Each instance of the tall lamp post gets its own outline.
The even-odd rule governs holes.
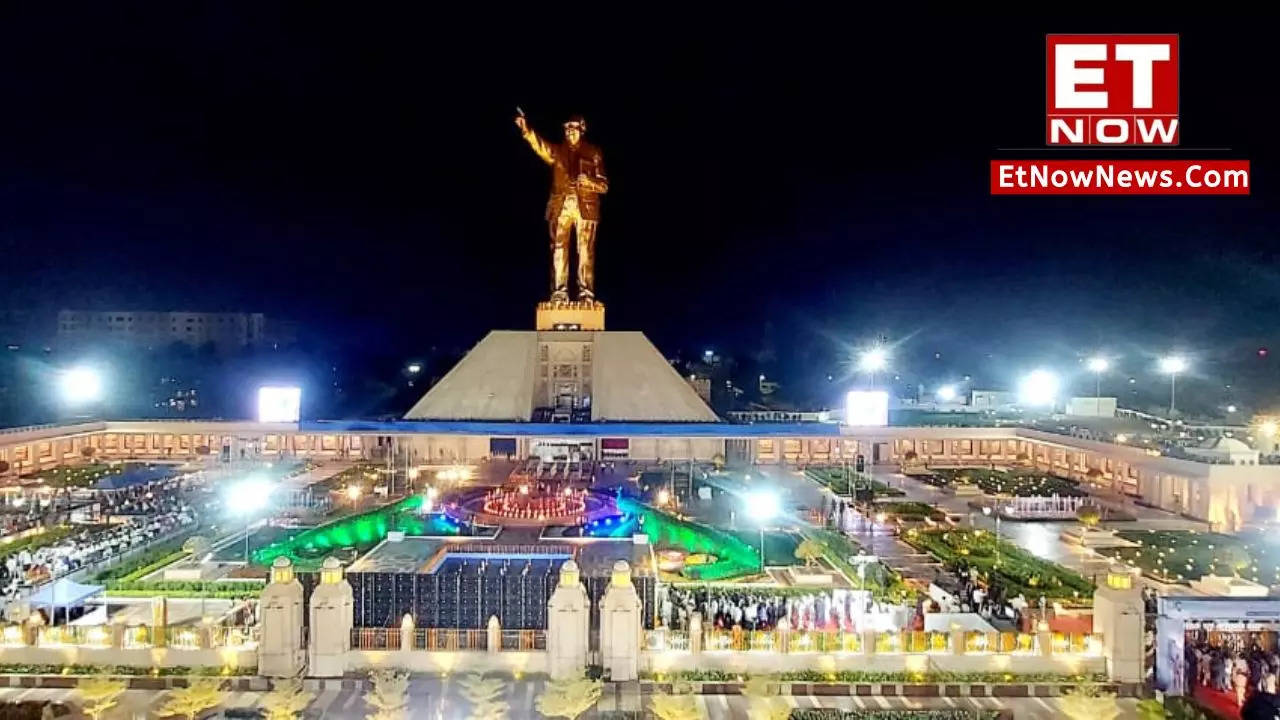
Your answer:
[[[1088,362],[1088,367],[1095,375],[1095,415],[1101,415],[1100,406],[1100,375],[1109,368],[1109,363],[1107,359],[1103,357],[1097,356],[1092,358]]]
[[[995,566],[999,566],[1000,562],[1000,546],[1000,515],[998,511],[995,514]],[[991,506],[983,506],[982,511],[985,516],[991,516],[993,511]]]
[[[882,346],[877,345],[867,350],[863,351],[859,357],[859,369],[864,372],[868,373],[871,386],[875,386],[875,379],[876,373],[886,368],[889,360],[887,350]]]
[[[266,507],[272,488],[270,484],[258,478],[249,478],[232,487],[226,500],[227,506],[231,512],[244,518],[245,528],[245,549],[244,560],[246,567],[249,563],[250,551],[250,527],[256,513]]]
[[[762,490],[750,493],[747,497],[747,513],[758,523],[760,538],[760,572],[765,573],[765,542],[764,529],[767,522],[778,515],[780,511],[780,504],[778,496],[772,492]]]
[[[1187,364],[1184,358],[1176,355],[1172,355],[1161,358],[1160,365],[1161,371],[1170,375],[1170,418],[1172,421],[1176,408],[1175,404],[1176,396],[1176,378],[1179,373],[1185,371]]]

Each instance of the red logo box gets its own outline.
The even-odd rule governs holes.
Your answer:
[[[1175,34],[1131,35],[1098,34],[1070,35],[1047,35],[1046,78],[1047,120],[1046,143],[1052,145],[1176,145],[1180,143],[1179,99],[1179,36]]]

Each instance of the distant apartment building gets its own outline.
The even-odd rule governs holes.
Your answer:
[[[114,342],[139,346],[162,347],[176,342],[198,347],[212,343],[219,352],[279,341],[269,330],[264,313],[230,313],[64,310],[59,312],[57,324],[57,338],[60,344],[74,344],[88,342]]]

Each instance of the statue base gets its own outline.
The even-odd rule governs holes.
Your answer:
[[[539,302],[536,309],[536,329],[540,331],[549,330],[565,330],[604,331],[604,327],[605,305],[597,301],[548,301]]]

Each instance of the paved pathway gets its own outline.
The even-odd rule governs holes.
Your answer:
[[[923,708],[1010,709],[1017,720],[1046,720],[1065,717],[1058,699],[955,698],[919,699],[892,697],[841,697],[794,696],[787,698],[795,708],[861,708],[894,709]],[[470,708],[458,693],[457,682],[450,682],[442,689],[440,679],[418,678],[411,683],[411,719],[416,720],[444,720],[466,717]],[[361,690],[326,690],[318,695],[303,716],[309,720],[340,719],[364,720],[368,711]],[[151,720],[164,703],[164,691],[131,691],[123,695],[119,705],[107,713],[110,719]],[[697,698],[708,720],[747,719],[747,699],[737,695],[704,695]],[[540,681],[514,681],[506,698],[512,708],[508,716],[512,720],[534,720],[543,717],[533,709],[534,701],[541,688]],[[2,689],[0,701],[45,700],[78,704],[77,691],[50,689]],[[608,684],[599,710],[634,710],[640,700],[635,684]],[[221,709],[256,707],[264,694],[260,692],[231,692]],[[1134,699],[1120,700],[1120,720],[1137,719]],[[216,717],[221,713],[214,711],[205,718]]]

